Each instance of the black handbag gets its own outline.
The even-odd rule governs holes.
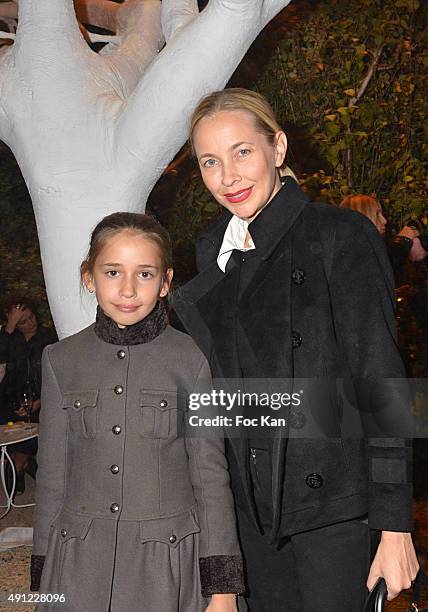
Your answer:
[[[384,612],[384,608],[387,595],[387,589],[385,581],[383,578],[379,578],[375,585],[369,594],[364,605],[363,612]],[[428,607],[419,608],[420,604],[422,591],[424,589],[428,591],[428,576],[424,573],[422,569],[419,569],[413,585],[411,601],[408,608],[408,612],[428,612]]]
[[[379,578],[372,589],[367,597],[363,610],[363,612],[383,612],[385,603],[387,596],[387,589],[385,580],[383,578]]]

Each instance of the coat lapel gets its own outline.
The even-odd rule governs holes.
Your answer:
[[[291,378],[293,374],[291,335],[291,281],[293,254],[290,232],[309,200],[293,179],[287,178],[282,188],[248,227],[257,250],[260,262],[249,285],[237,303],[231,291],[234,266],[228,266],[226,275],[219,268],[216,260],[223,236],[231,215],[226,214],[207,232],[198,240],[198,266],[203,271],[183,287],[175,292],[173,305],[184,324],[210,361],[215,377],[240,379],[241,373],[235,338],[235,320],[233,309],[237,309],[238,318],[246,333],[249,343],[260,366],[260,378]],[[282,487],[284,479],[286,444],[286,432],[278,429],[273,446],[273,518],[272,539],[276,536],[281,514]],[[238,462],[252,515],[257,525],[256,512],[250,490],[248,467],[247,446],[244,439],[230,438],[230,442]]]

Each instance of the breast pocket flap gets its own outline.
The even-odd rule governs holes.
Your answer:
[[[140,392],[140,406],[155,408],[164,411],[175,409],[180,407],[180,403],[178,400],[178,395],[176,391],[149,390],[141,389]]]
[[[150,390],[140,389],[141,423],[140,432],[143,437],[148,437],[164,439],[177,435],[178,431],[177,426],[181,418],[177,420],[178,408],[180,416],[186,408],[186,400],[185,396],[180,394],[176,391]]]
[[[177,547],[181,540],[191,534],[195,534],[200,532],[200,528],[197,522],[193,510],[182,514],[170,517],[144,520],[140,521],[140,539],[142,544],[151,541],[155,541],[162,542],[173,548]]]
[[[86,390],[84,391],[73,391],[67,392],[63,394],[62,403],[62,409],[72,408],[77,411],[87,407],[94,407],[97,405],[99,390]]]

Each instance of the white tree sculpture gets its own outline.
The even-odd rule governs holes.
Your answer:
[[[59,336],[64,337],[79,330],[93,319],[94,304],[83,304],[79,287],[78,266],[87,248],[90,231],[104,215],[117,210],[143,211],[147,197],[161,173],[186,140],[189,116],[200,97],[212,90],[223,88],[257,34],[291,0],[212,0],[200,14],[195,0],[128,0],[120,5],[108,0],[75,0],[75,8],[72,0],[20,0],[16,16],[16,2],[0,2],[0,18],[8,23],[18,16],[18,25],[14,44],[3,48],[0,57],[0,137],[13,151],[26,182],[34,207],[49,302]],[[84,37],[91,37],[81,23],[102,26],[115,34],[99,54],[92,51]]]

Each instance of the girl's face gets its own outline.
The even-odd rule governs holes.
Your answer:
[[[102,310],[121,327],[132,325],[143,319],[152,311],[160,297],[167,295],[174,271],[169,269],[163,274],[161,254],[157,245],[153,241],[138,234],[127,231],[121,231],[110,239],[96,258],[92,274],[87,273],[84,278],[87,288],[95,291],[98,303]]]
[[[199,121],[194,131],[193,138],[194,147],[203,180],[207,188],[218,202],[236,216],[251,221],[274,196],[282,186],[277,169],[283,164],[287,146],[286,138],[284,132],[277,132],[274,145],[270,144],[266,136],[256,130],[253,116],[248,111],[220,111],[214,115],[205,117]]]
[[[377,203],[375,211],[375,224],[377,229],[381,235],[384,235],[386,230],[387,219],[383,216],[381,205]]]

